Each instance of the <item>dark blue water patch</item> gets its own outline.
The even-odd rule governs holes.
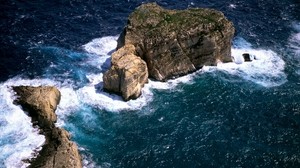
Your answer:
[[[26,50],[25,50],[22,48],[12,45],[6,46],[8,45],[3,45],[5,46],[1,46],[0,51],[0,60],[1,58],[0,65],[0,80],[1,82],[7,80],[7,79],[17,75],[24,69],[24,67],[28,62],[24,56],[20,57],[18,56],[26,54]]]
[[[30,78],[45,78],[54,80],[62,83],[67,80],[72,81],[74,88],[78,88],[84,86],[89,82],[86,75],[90,73],[98,73],[102,72],[100,69],[87,63],[91,56],[91,55],[82,51],[74,51],[62,48],[49,46],[41,46],[32,48],[28,52],[29,56],[27,57],[28,63],[24,69],[26,69],[26,71],[22,73],[22,76]],[[95,59],[98,57],[94,55]]]
[[[232,167],[296,167],[300,165],[299,159],[300,127],[300,106],[298,102],[300,94],[284,87],[270,88],[250,87],[224,81],[218,77],[208,74],[198,78],[194,84],[188,85],[179,85],[180,91],[155,91],[153,102],[151,102],[139,112],[126,112],[114,113],[102,111],[93,108],[76,113],[69,117],[68,121],[72,126],[67,126],[74,134],[74,140],[85,148],[87,152],[93,154],[93,159],[99,165],[109,164],[113,167]]]

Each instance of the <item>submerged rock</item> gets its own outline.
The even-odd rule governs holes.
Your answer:
[[[197,8],[193,8],[185,10],[168,10],[161,7],[154,3],[148,3],[140,6],[128,17],[128,23],[119,37],[117,49],[121,50],[124,53],[128,45],[133,45],[135,48],[129,51],[142,59],[133,63],[133,56],[127,54],[120,54],[122,58],[116,60],[112,57],[112,67],[104,76],[104,89],[122,93],[124,99],[136,98],[138,94],[132,94],[135,96],[125,96],[123,91],[121,91],[121,86],[126,88],[132,86],[132,82],[125,82],[120,79],[122,73],[120,69],[124,69],[128,66],[131,67],[135,64],[144,65],[139,70],[135,71],[133,80],[138,80],[140,75],[144,77],[147,72],[149,76],[157,80],[162,81],[187,74],[201,68],[206,65],[216,65],[218,61],[227,62],[231,62],[231,43],[234,33],[234,28],[232,22],[228,21],[222,12],[211,9]],[[122,66],[116,66],[118,61],[122,61]],[[147,63],[147,69],[142,62],[143,59]],[[137,82],[134,82],[135,87]]]
[[[70,136],[68,132],[61,128],[56,127],[55,124],[57,117],[55,111],[60,100],[61,95],[58,89],[54,87],[45,86],[45,87],[18,86],[17,86],[12,88],[17,93],[18,98],[13,103],[20,104],[32,119],[34,125],[38,125],[45,136],[46,137],[46,141],[38,155],[35,159],[28,161],[31,163],[30,167],[57,168],[57,167],[74,168],[78,168],[82,167],[80,154],[79,156],[77,145],[74,142],[70,141]]]

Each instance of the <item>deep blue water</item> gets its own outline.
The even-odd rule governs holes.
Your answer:
[[[80,1],[0,1],[0,28],[0,106],[0,167],[20,167],[22,159],[29,157],[31,152],[43,142],[43,138],[39,136],[19,107],[12,104],[13,96],[9,87],[13,85],[56,85],[62,93],[62,100],[57,111],[59,119],[58,124],[71,132],[73,140],[78,144],[86,167],[227,167],[300,167],[300,22],[300,0],[244,0],[162,1],[155,1],[164,7],[171,9],[184,9],[190,7],[207,7],[221,10],[234,24],[236,29],[232,53],[237,56],[242,52],[251,52],[259,56],[260,60],[238,65],[233,63],[214,67],[207,67],[203,70],[176,80],[172,80],[165,83],[150,81],[144,90],[141,98],[125,103],[117,95],[110,95],[102,91],[102,75],[109,66],[109,56],[116,46],[116,39],[126,23],[128,15],[140,4],[153,1],[125,0]],[[19,129],[21,123],[23,130]]]

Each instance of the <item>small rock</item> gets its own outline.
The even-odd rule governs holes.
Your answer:
[[[245,62],[251,62],[253,58],[252,57],[249,53],[243,53],[242,55],[244,59]]]

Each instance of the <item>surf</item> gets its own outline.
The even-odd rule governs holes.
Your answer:
[[[1,160],[8,166],[14,166],[21,167],[28,164],[21,160],[32,158],[44,142],[44,137],[38,133],[39,129],[33,128],[28,116],[22,111],[20,107],[13,104],[14,96],[10,86],[26,85],[33,86],[40,86],[44,85],[55,86],[61,91],[61,101],[57,109],[58,120],[57,125],[62,126],[68,125],[67,118],[74,113],[90,109],[104,110],[110,112],[134,111],[140,110],[151,102],[154,97],[153,90],[179,91],[178,85],[183,84],[193,84],[198,76],[217,72],[222,72],[227,74],[234,78],[238,78],[245,82],[251,82],[264,87],[275,87],[284,84],[287,80],[284,72],[285,62],[274,51],[266,49],[259,49],[253,48],[251,44],[242,38],[235,38],[232,50],[232,56],[236,58],[240,57],[244,53],[250,53],[255,55],[256,59],[250,62],[242,62],[238,64],[234,62],[228,63],[220,63],[216,66],[206,66],[194,73],[164,82],[155,81],[149,78],[149,81],[142,90],[142,95],[137,99],[124,102],[120,96],[103,91],[103,74],[110,66],[111,54],[115,50],[117,43],[117,36],[106,36],[101,38],[97,38],[81,46],[81,51],[72,51],[61,48],[48,46],[38,46],[38,51],[45,52],[55,58],[49,66],[44,68],[44,74],[36,79],[27,79],[21,75],[8,80],[2,84],[0,89],[1,103],[1,107],[5,107],[1,111],[1,117],[0,121],[3,126],[1,133]],[[14,141],[14,143],[5,142],[5,136]],[[236,82],[236,80],[229,80],[229,82]],[[18,128],[21,122],[22,129]],[[93,161],[85,161],[89,164]],[[22,138],[15,139],[21,135]]]

